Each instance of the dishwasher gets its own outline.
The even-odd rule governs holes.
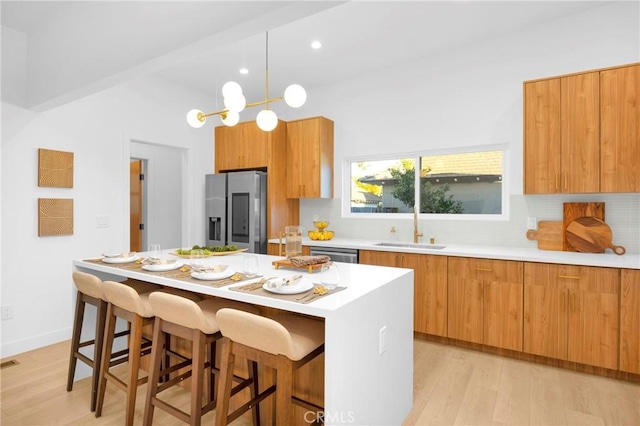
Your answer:
[[[338,262],[351,263],[358,263],[358,249],[340,248],[328,247],[324,247],[310,246],[310,256],[321,255],[325,255],[330,257],[332,261]]]

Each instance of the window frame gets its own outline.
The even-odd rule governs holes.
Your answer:
[[[397,160],[405,158],[410,158],[414,160],[416,165],[415,169],[419,171],[420,157],[441,155],[496,151],[502,151],[502,189],[501,194],[502,212],[498,214],[447,214],[419,213],[418,218],[439,221],[445,220],[466,221],[509,221],[509,175],[508,170],[509,144],[492,144],[460,147],[451,149],[444,149],[361,156],[345,157],[342,164],[342,189],[341,218],[348,218],[385,219],[413,219],[413,213],[357,213],[351,212],[351,164],[355,162],[372,161]],[[416,173],[416,196],[418,195],[420,182],[419,173]]]

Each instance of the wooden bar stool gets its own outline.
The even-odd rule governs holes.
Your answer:
[[[258,310],[254,306],[225,299],[213,298],[197,302],[175,295],[159,292],[155,292],[149,295],[149,300],[155,319],[152,351],[143,425],[150,426],[152,423],[155,406],[193,426],[201,424],[202,415],[215,408],[215,381],[212,376],[218,372],[215,366],[216,341],[222,337],[216,319],[216,312],[223,308],[232,308],[257,314]],[[191,341],[191,370],[164,383],[159,384],[159,378],[166,376],[161,367],[161,358],[166,335],[176,336]],[[189,414],[159,398],[157,394],[191,376],[191,401]],[[236,378],[241,383],[235,387],[232,393],[234,394],[251,385],[251,399],[258,393],[257,367],[255,362],[249,362],[249,379]],[[206,373],[208,396],[203,406],[203,382]],[[256,404],[253,410],[254,421],[259,421],[259,412]]]
[[[292,314],[278,314],[271,319],[250,313],[232,309],[224,308],[217,312],[216,317],[223,337],[221,341],[222,345],[221,366],[218,394],[219,399],[216,415],[216,426],[226,425],[240,415],[242,410],[246,411],[246,405],[229,415],[229,400],[231,392],[231,381],[236,355],[272,368],[276,370],[276,383],[255,397],[256,403],[275,392],[276,404],[274,425],[291,425],[291,402],[321,413],[323,408],[292,396],[293,386],[293,372],[307,363],[324,351],[324,322],[310,318]]]
[[[149,354],[151,349],[149,344],[143,344],[143,328],[148,325],[152,325],[154,321],[153,312],[149,303],[149,295],[154,293],[138,293],[132,288],[121,283],[110,281],[103,281],[104,300],[108,301],[103,346],[102,359],[104,360],[112,350],[115,334],[116,318],[122,318],[128,322],[130,330],[127,361],[128,361],[128,368],[125,382],[110,372],[110,363],[102,362],[100,366],[98,394],[95,415],[101,417],[107,382],[107,380],[126,393],[125,424],[129,426],[133,424],[135,409],[136,392],[138,386],[147,382],[147,377],[139,378],[139,370],[141,357]],[[186,292],[182,292],[186,296],[200,301],[200,296]],[[169,290],[173,292],[178,292],[181,290]]]
[[[72,277],[77,288],[76,303],[70,353],[67,383],[67,391],[72,391],[77,363],[78,359],[92,368],[91,400],[90,405],[91,411],[95,411],[96,405],[100,364],[102,357],[102,347],[107,309],[107,303],[103,298],[102,280],[94,275],[74,270]],[[96,307],[95,333],[93,339],[81,341],[81,337],[84,320],[85,306],[88,304]],[[123,282],[139,293],[154,290],[154,285],[132,280]],[[110,354],[109,361],[112,366],[125,361],[121,357],[126,354],[125,350]],[[93,356],[90,357],[80,352],[80,348],[93,345]],[[128,334],[128,330],[115,334],[116,338]]]

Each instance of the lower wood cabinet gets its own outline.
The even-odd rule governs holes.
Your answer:
[[[630,270],[622,269],[621,274],[620,307],[620,348],[619,369],[622,371],[640,374],[640,270]]]
[[[523,286],[522,287],[523,262],[455,257],[449,257],[448,264],[448,337],[466,341],[519,351],[522,350],[523,335],[522,326]]]
[[[618,345],[619,323],[618,311],[619,295],[619,269],[566,265],[526,263],[524,271],[524,352],[590,365],[614,369],[618,369]],[[637,323],[635,329],[637,334]]]
[[[359,255],[360,263],[374,265],[409,268],[414,270],[414,331],[446,337],[447,333],[447,256],[441,256],[364,250],[360,250]]]

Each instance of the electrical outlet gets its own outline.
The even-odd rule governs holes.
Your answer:
[[[2,320],[11,319],[13,318],[13,306],[11,305],[5,305],[1,307],[1,318]]]
[[[537,229],[537,218],[535,217],[528,217],[527,220],[527,229]]]
[[[387,327],[383,326],[379,331],[379,354],[383,354],[386,350],[386,331]]]
[[[109,216],[97,216],[96,219],[96,227],[99,228],[106,228],[110,227],[110,223]]]

